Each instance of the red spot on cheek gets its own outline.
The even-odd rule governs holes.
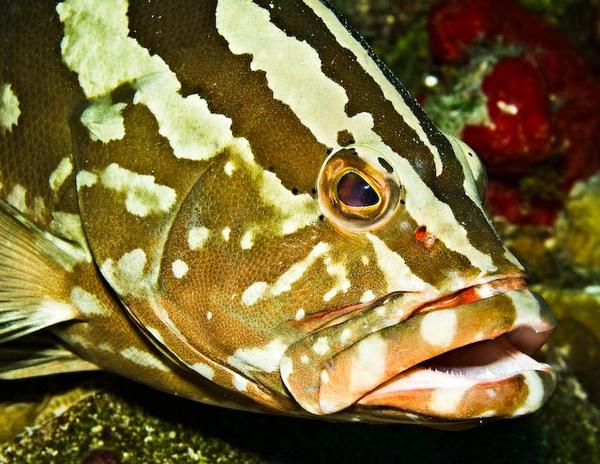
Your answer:
[[[422,242],[424,246],[428,249],[432,247],[435,242],[435,236],[432,234],[427,232],[426,226],[421,226],[416,229],[415,234],[415,239],[420,242]]]

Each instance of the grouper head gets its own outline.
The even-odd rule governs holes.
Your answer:
[[[79,201],[89,244],[104,276],[152,342],[173,359],[237,397],[248,399],[269,411],[337,419],[439,423],[521,415],[537,410],[553,391],[556,379],[550,367],[529,357],[545,343],[555,323],[544,301],[528,290],[523,266],[504,246],[484,208],[486,174],[475,152],[459,140],[440,132],[395,77],[330,8],[318,0],[286,1],[218,0],[208,8],[191,9],[171,41],[167,34],[145,34],[141,25],[132,40],[123,17],[102,28],[75,9],[81,2],[65,2],[60,10],[66,33],[62,46],[64,60],[77,75],[93,109],[103,104],[125,120],[121,137],[104,144],[82,127],[74,139]],[[96,49],[121,56],[123,70],[137,66],[119,79],[120,67],[102,68],[107,60],[86,61],[85,44],[116,40],[122,32],[124,42]],[[169,10],[159,14],[164,32],[182,14]],[[126,8],[106,15],[124,15]],[[133,92],[119,94],[125,85]]]

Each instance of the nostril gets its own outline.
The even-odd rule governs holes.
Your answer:
[[[421,226],[416,229],[415,234],[415,240],[422,242],[424,246],[428,249],[432,247],[436,240],[433,234],[427,232],[426,226]]]

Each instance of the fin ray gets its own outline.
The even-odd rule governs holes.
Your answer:
[[[0,343],[4,343],[57,324],[78,318],[79,314],[70,302],[69,281],[69,269],[73,269],[85,253],[71,252],[77,250],[76,246],[54,236],[35,225],[14,208],[0,199]]]
[[[45,334],[34,334],[6,344],[0,350],[0,380],[11,380],[73,372],[99,370],[98,366],[82,359],[66,349],[54,338]]]

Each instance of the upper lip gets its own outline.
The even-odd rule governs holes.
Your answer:
[[[313,372],[306,366],[303,381],[312,376],[314,385],[308,387],[303,391],[288,379],[284,379],[291,392],[305,409],[318,414],[331,414],[360,400],[364,404],[386,391],[385,386],[404,373],[427,361],[461,347],[474,346],[470,351],[471,358],[484,350],[476,345],[483,340],[492,340],[504,335],[505,339],[501,345],[507,348],[503,353],[518,355],[511,345],[526,353],[530,353],[538,349],[550,335],[554,324],[551,314],[543,309],[533,310],[521,320],[509,321],[509,307],[506,299],[519,294],[528,294],[526,283],[521,276],[492,278],[456,292],[413,305],[409,313],[397,316],[397,320],[365,332],[362,337],[337,350],[325,360],[311,363]],[[359,314],[364,318],[370,310],[389,302],[392,306],[399,292],[366,304],[348,306],[329,312],[312,315],[295,325],[311,331],[309,336],[290,346],[286,355],[290,357],[305,351],[319,336],[339,339],[339,332],[351,324]],[[422,347],[422,341],[418,339],[423,318],[433,311],[460,317],[466,320],[480,318],[471,326],[465,322],[459,336],[446,345]],[[366,347],[375,340],[385,340],[385,353],[396,353],[396,356],[389,356],[376,374],[365,371],[359,388],[355,388],[350,380],[353,374],[349,371],[357,368],[361,347]],[[458,370],[437,368],[437,372],[444,372],[448,375],[455,374]],[[495,305],[500,309],[494,310],[493,301],[500,301]],[[540,364],[538,370],[550,368]],[[491,351],[501,352],[498,346]],[[496,369],[496,374],[501,375],[503,371]],[[497,299],[502,295],[508,295],[503,299]],[[527,365],[523,358],[517,358],[524,362],[523,366]],[[505,371],[506,376],[514,372]],[[430,361],[430,366],[434,366],[434,361]],[[501,357],[497,354],[495,361]]]

